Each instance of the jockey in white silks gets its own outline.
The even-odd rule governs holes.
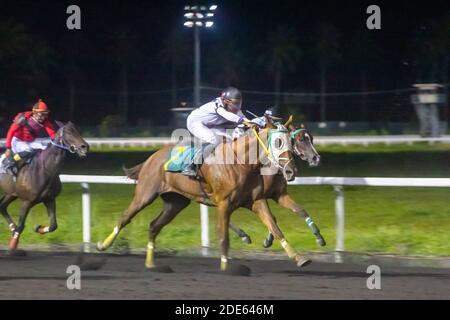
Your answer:
[[[212,101],[207,103],[192,111],[187,119],[187,128],[194,136],[206,144],[203,148],[203,152],[199,152],[192,163],[183,170],[182,174],[189,176],[196,177],[198,168],[202,161],[201,158],[205,159],[219,143],[223,142],[223,138],[228,139],[233,138],[226,134],[226,130],[230,123],[237,125],[241,124],[250,127],[257,127],[257,125],[249,121],[243,114],[241,110],[242,102],[242,96],[240,91],[233,87],[228,87],[222,92],[220,96]]]

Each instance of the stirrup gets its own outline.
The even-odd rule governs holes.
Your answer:
[[[181,173],[184,175],[192,177],[196,177],[197,175],[197,168],[195,164],[190,164],[190,165],[183,169],[183,171]]]

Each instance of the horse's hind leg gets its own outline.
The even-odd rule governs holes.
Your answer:
[[[97,242],[97,248],[99,251],[103,251],[109,248],[112,244],[120,232],[127,224],[131,222],[132,218],[144,208],[155,200],[158,195],[156,191],[154,191],[150,188],[145,188],[145,183],[137,184],[133,200],[128,207],[122,214],[117,224],[114,228],[112,233],[102,242]]]
[[[321,246],[325,246],[326,242],[321,234],[319,229],[305,209],[301,206],[296,203],[287,193],[286,193],[279,196],[277,200],[278,204],[286,208],[291,210],[295,213],[297,213],[300,217],[305,219],[305,222],[312,232],[316,238],[317,244]]]
[[[290,258],[297,261],[297,265],[301,267],[308,264],[312,261],[301,255],[294,250],[284,237],[282,232],[276,223],[273,216],[270,211],[269,207],[266,200],[262,199],[254,202],[252,206],[252,211],[254,211],[269,230],[277,240],[280,240],[282,246]]]
[[[252,241],[251,240],[250,236],[243,230],[236,226],[230,222],[229,227],[229,228],[239,236],[243,242],[247,244],[251,244]]]
[[[17,249],[18,244],[20,235],[23,231],[25,226],[25,222],[30,209],[35,204],[29,201],[23,201],[19,218],[19,221],[17,226],[14,231],[11,239],[9,245],[9,250],[12,251],[16,249]]]
[[[17,197],[10,195],[5,195],[0,201],[0,211],[2,215],[6,220],[11,231],[13,233],[16,228],[16,226],[11,217],[7,211],[7,207],[8,207],[10,203],[17,199]]]
[[[57,229],[56,208],[56,204],[55,199],[51,199],[51,200],[44,201],[44,205],[46,206],[47,212],[50,219],[50,226],[46,227],[39,225],[38,225],[34,227],[34,231],[38,233],[43,234],[55,231]]]
[[[182,209],[189,205],[190,200],[180,195],[174,194],[166,194],[162,196],[164,203],[164,207],[160,214],[150,223],[149,228],[149,241],[147,247],[147,253],[146,260],[145,264],[148,269],[154,267],[154,251],[156,238],[164,226],[165,226],[173,220]]]

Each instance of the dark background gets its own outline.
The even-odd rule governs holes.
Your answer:
[[[277,100],[274,94],[256,95],[245,91],[274,92],[277,69],[280,75],[279,92],[319,93],[324,82],[328,93],[394,90],[378,95],[360,96],[331,96],[327,98],[327,120],[366,121],[409,121],[414,117],[408,91],[398,91],[418,82],[448,83],[450,28],[450,7],[448,1],[249,1],[230,1],[201,2],[218,5],[214,28],[201,31],[202,59],[202,86],[215,88],[202,90],[202,103],[214,97],[223,86],[232,85],[244,90],[244,105],[254,106],[258,110],[265,105],[273,105]],[[47,101],[55,117],[65,120],[72,120],[81,125],[98,125],[106,115],[119,115],[123,123],[131,125],[166,125],[170,123],[170,109],[185,101],[189,107],[192,103],[193,67],[193,31],[183,26],[183,7],[190,1],[0,1],[0,108],[1,126],[8,125],[15,113],[28,108],[40,97]],[[319,121],[320,95],[313,95],[309,100],[282,98],[277,102],[281,107],[301,109],[306,120]],[[70,31],[66,27],[66,7],[74,3],[81,7],[81,30]],[[382,30],[366,29],[367,8],[372,3],[381,7]]]

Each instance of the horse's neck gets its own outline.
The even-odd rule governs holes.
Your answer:
[[[45,168],[44,172],[46,176],[52,177],[60,174],[62,167],[63,160],[65,156],[65,150],[64,150],[53,145],[50,145],[47,149],[43,150],[39,156],[39,161],[44,168]]]
[[[234,150],[245,150],[245,160],[244,165],[248,165],[250,169],[258,169],[264,164],[264,160],[266,157],[265,151],[261,145],[254,132],[251,131],[247,134],[239,138],[235,141]],[[263,144],[267,146],[267,139],[268,135],[267,130],[261,130],[258,134],[260,139]],[[256,153],[256,160],[255,158],[255,154],[249,154],[251,153]]]

